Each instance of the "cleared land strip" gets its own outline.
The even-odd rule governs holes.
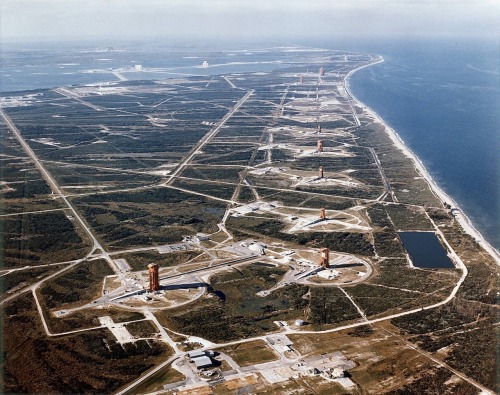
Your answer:
[[[269,126],[274,124],[280,116],[283,109],[285,100],[289,92],[289,86],[287,86],[280,100],[280,102],[274,113],[270,122],[270,124],[265,127],[261,136],[259,140],[259,145],[261,144],[265,137],[268,133]],[[258,152],[258,147],[252,153],[247,166],[240,177],[240,180],[232,196],[231,200],[236,200],[236,198],[239,194],[243,183],[250,185],[246,179],[247,174],[250,168],[253,168],[253,163],[255,159]],[[251,190],[258,199],[258,194],[255,188],[251,187]],[[227,219],[227,214],[224,220]]]
[[[474,380],[457,370],[452,367],[446,363],[440,360],[429,353],[422,350],[408,341],[402,337],[391,331],[387,329],[383,328],[383,330],[392,336],[396,337],[402,341],[410,348],[431,360],[440,366],[448,370],[454,374],[482,391],[481,395],[489,394],[494,395],[494,392],[484,386],[475,380]]]
[[[57,88],[53,90],[53,91],[61,95],[78,102],[81,104],[91,108],[97,111],[105,111],[109,109],[102,107],[92,104],[81,99],[73,93],[70,91],[64,88]]]
[[[378,157],[378,156],[373,148],[370,147],[368,148],[371,153],[378,168],[380,174],[382,178],[384,186],[386,190],[386,193],[391,194],[391,195],[394,201],[395,197],[390,185],[390,184],[385,174],[385,172]]]
[[[361,308],[357,305],[353,299],[341,286],[337,287],[349,300],[356,309],[362,318],[366,321],[367,321],[367,318],[365,314]]]
[[[191,152],[180,164],[177,168],[172,174],[168,176],[169,178],[164,185],[167,185],[172,182],[173,178],[179,174],[193,158],[198,152],[201,149],[217,134],[222,127],[233,115],[247,100],[253,94],[254,90],[249,90],[236,104],[221,120],[214,129],[205,135],[195,146],[191,151]]]
[[[58,208],[54,209],[51,209],[35,211],[31,211],[14,213],[4,214],[0,215],[0,217],[8,217],[21,215],[36,214],[44,213],[48,212],[61,211],[67,210],[67,208]]]
[[[28,155],[49,185],[53,193],[62,199],[66,205],[71,211],[76,221],[79,225],[89,236],[93,243],[92,252],[99,248],[102,252],[102,255],[114,272],[119,274],[120,272],[111,259],[87,225],[65,195],[61,191],[59,186],[56,181],[45,168],[29,145],[25,141],[20,132],[5,112],[0,107],[0,115],[8,127],[12,132],[24,150]]]
[[[153,369],[142,375],[122,390],[118,392],[116,392],[116,395],[122,395],[127,393],[143,382],[143,381],[147,379],[165,367],[169,365],[176,360],[180,358],[180,357],[181,356],[176,354],[170,358]]]
[[[9,268],[1,269],[0,272],[0,276],[3,275],[18,271],[22,271],[26,270],[37,269],[43,267],[48,267],[62,265],[66,265],[81,261],[81,259],[77,260],[75,260],[62,262],[58,262],[54,263],[37,265],[20,267],[21,268]]]
[[[81,259],[74,262],[65,267],[58,271],[44,278],[40,281],[32,285],[17,291],[16,292],[0,301],[0,306],[14,299],[31,290],[36,289],[39,285],[48,280],[61,274],[77,265],[86,259]],[[42,316],[41,318],[43,321],[44,319]]]

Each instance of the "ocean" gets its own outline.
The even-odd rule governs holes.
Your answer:
[[[496,249],[500,249],[500,83],[498,42],[427,40],[357,45],[364,52],[376,53],[384,56],[385,62],[360,70],[352,75],[350,82],[352,92],[358,99],[371,108],[391,127],[397,132],[407,145],[420,159],[439,186],[454,199],[473,224]]]
[[[407,145],[422,161],[438,185],[457,202],[476,227],[495,248],[500,249],[500,177],[499,172],[500,132],[498,42],[477,41],[424,40],[372,40],[361,41],[309,42],[304,45],[382,55],[386,62],[359,70],[350,79],[351,90],[356,97],[375,111],[400,135]],[[15,91],[53,87],[72,84],[83,84],[118,80],[110,69],[131,68],[141,63],[150,68],[158,68],[158,73],[123,73],[128,78],[167,78],[187,74],[204,74],[271,70],[283,65],[273,63],[272,51],[258,51],[260,44],[248,45],[252,50],[233,44],[234,52],[223,52],[224,44],[209,52],[199,46],[171,45],[164,47],[151,44],[137,43],[133,45],[110,47],[105,44],[58,44],[43,45],[3,44],[0,71],[0,90],[5,96]],[[182,57],[182,53],[201,51],[200,57]],[[198,67],[209,57],[211,67],[206,69]]]

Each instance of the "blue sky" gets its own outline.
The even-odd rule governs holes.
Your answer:
[[[236,39],[259,38],[314,38],[320,36],[378,37],[389,36],[497,36],[500,23],[500,3],[496,0],[335,0],[1,0],[0,5],[0,18],[1,39],[5,41],[20,40],[89,39],[143,39],[176,37],[185,39],[200,38],[232,38]]]

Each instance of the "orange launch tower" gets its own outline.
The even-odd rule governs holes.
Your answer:
[[[321,248],[320,251],[320,262],[319,262],[322,267],[327,268],[329,267],[329,249],[327,248]]]
[[[325,219],[326,221],[326,212],[325,208],[321,208],[320,211],[320,219],[324,221]]]
[[[159,267],[157,264],[153,263],[148,265],[149,271],[149,290],[152,291],[156,291],[160,289],[159,276]]]
[[[324,178],[324,168],[325,167],[321,166],[319,168],[319,176],[320,178]]]

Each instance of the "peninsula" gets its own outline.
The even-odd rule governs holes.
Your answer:
[[[4,264],[1,269],[4,334],[4,393],[225,394],[249,393],[382,394],[422,393],[423,389],[442,394],[493,394],[496,390],[495,342],[498,338],[499,255],[476,231],[454,201],[438,188],[423,166],[392,129],[350,92],[348,81],[353,72],[383,61],[382,57],[303,47],[285,47],[262,50],[260,60],[244,62],[252,52],[231,53],[231,63],[204,62],[181,70],[138,67],[105,70],[111,81],[37,90],[0,97],[2,144],[2,208]],[[262,65],[259,71],[230,71],[230,67]],[[160,79],[146,79],[147,73],[166,74]],[[198,59],[197,54],[185,53],[183,59]]]

